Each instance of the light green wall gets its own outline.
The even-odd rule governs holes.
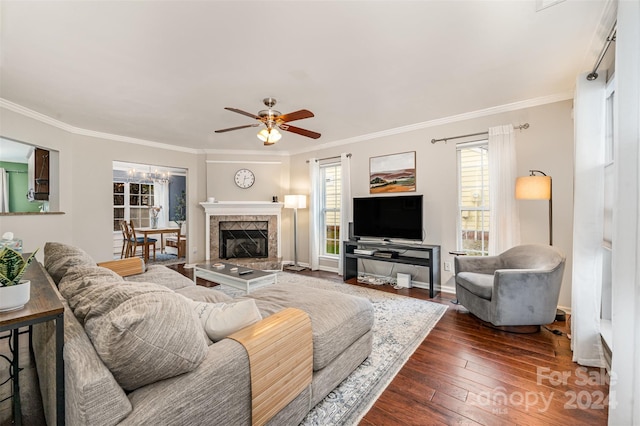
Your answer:
[[[6,162],[0,161],[0,168],[3,168],[8,171],[9,208],[9,212],[39,212],[41,203],[37,202],[29,202],[26,196],[28,189],[28,177],[27,173],[28,169],[28,164],[24,163]]]

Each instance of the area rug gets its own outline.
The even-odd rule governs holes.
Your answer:
[[[284,272],[279,272],[278,283],[287,283],[331,290],[368,298],[374,306],[373,353],[347,378],[322,401],[311,410],[301,424],[305,426],[346,425],[355,425],[363,417],[413,353],[444,314],[447,308],[443,305],[362,287]],[[234,297],[244,293],[222,285],[219,289]]]
[[[168,253],[156,253],[156,259],[150,258],[147,262],[147,264],[152,265],[165,265],[165,266],[177,264],[184,263],[185,261],[184,257],[178,258],[177,255]]]

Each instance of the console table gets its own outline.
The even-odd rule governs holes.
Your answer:
[[[11,352],[13,391],[13,403],[12,407],[15,425],[22,425],[22,420],[20,399],[19,368],[19,328],[30,326],[42,322],[54,320],[56,325],[56,400],[57,416],[56,421],[58,425],[64,425],[65,421],[64,373],[63,356],[64,332],[64,308],[55,291],[51,282],[44,272],[42,265],[34,261],[28,268],[23,278],[31,281],[30,299],[24,307],[18,310],[4,312],[0,313],[0,332],[11,331],[12,346]],[[29,336],[29,349],[31,352],[31,336]]]
[[[429,297],[434,298],[434,284],[441,284],[440,265],[440,251],[441,247],[438,245],[421,245],[403,244],[380,242],[346,241],[343,243],[344,281],[358,276],[358,259],[362,259],[425,267],[429,268]],[[388,250],[402,252],[395,258],[388,258],[365,254],[357,254],[353,252],[357,248],[375,250]],[[407,255],[406,252],[415,252],[415,254]]]

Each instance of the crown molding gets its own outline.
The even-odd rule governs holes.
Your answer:
[[[530,99],[469,112],[427,121],[410,125],[398,127],[381,131],[345,139],[335,141],[316,146],[311,149],[301,149],[291,153],[291,155],[313,152],[324,149],[390,136],[443,125],[508,112],[573,99],[574,94],[573,90],[547,96]]]
[[[265,151],[253,150],[243,150],[221,149],[206,149],[202,151],[206,154],[221,155],[249,155],[266,156],[264,155],[273,156],[278,156],[287,157],[292,154],[288,151],[274,151],[267,153]]]
[[[206,160],[205,162],[208,164],[259,164],[278,165],[283,163],[280,161],[257,161],[235,160]]]
[[[32,110],[12,102],[0,97],[0,107],[14,112],[71,133],[91,137],[105,139],[163,149],[188,153],[195,154],[202,154],[203,150],[185,147],[163,143],[119,135],[89,130],[73,126],[43,114]]]

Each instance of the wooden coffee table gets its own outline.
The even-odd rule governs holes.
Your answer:
[[[273,272],[267,272],[227,263],[221,262],[208,262],[206,263],[197,263],[194,267],[193,279],[195,283],[198,277],[203,278],[221,284],[230,286],[245,291],[248,295],[251,290],[273,284],[277,283],[277,273]]]

